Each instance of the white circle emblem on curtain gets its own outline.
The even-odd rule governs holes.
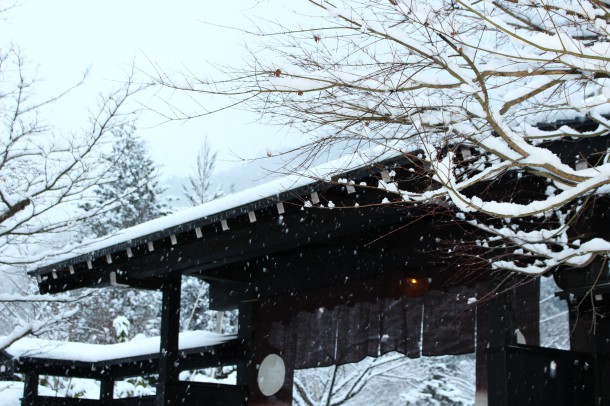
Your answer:
[[[260,365],[258,370],[257,383],[262,394],[266,396],[272,396],[280,390],[284,383],[286,371],[283,359],[278,354],[271,354],[266,356]]]

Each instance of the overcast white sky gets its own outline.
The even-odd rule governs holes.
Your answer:
[[[44,81],[40,91],[51,94],[76,82],[86,70],[90,69],[87,85],[54,111],[53,117],[66,129],[78,127],[86,115],[86,108],[95,105],[95,95],[106,89],[110,89],[124,77],[123,73],[134,60],[137,68],[149,70],[148,59],[168,70],[186,68],[205,74],[210,62],[234,66],[247,56],[241,46],[246,39],[238,32],[207,25],[204,21],[225,25],[244,27],[250,24],[248,19],[258,17],[284,21],[294,17],[284,9],[284,1],[270,0],[257,4],[257,0],[222,1],[176,0],[22,0],[18,7],[4,14],[0,24],[2,47],[9,41],[21,48],[33,66],[38,67],[38,77]],[[179,124],[172,124],[153,127],[161,119],[146,113],[139,122],[139,133],[147,139],[154,159],[163,165],[163,174],[167,176],[184,174],[192,165],[203,137],[207,134],[213,147],[219,151],[218,170],[238,164],[232,154],[247,158],[297,142],[294,136],[288,137],[285,130],[277,127],[264,126],[254,122],[257,117],[232,110],[209,118]]]

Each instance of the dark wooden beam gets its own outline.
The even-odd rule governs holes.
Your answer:
[[[338,287],[357,281],[361,281],[387,274],[402,273],[405,277],[432,278],[432,287],[439,289],[445,289],[458,284],[472,284],[486,275],[471,275],[466,267],[455,269],[440,253],[441,246],[437,237],[441,229],[447,239],[463,236],[464,228],[454,223],[435,224],[428,219],[424,219],[410,227],[401,228],[398,224],[373,227],[348,235],[284,251],[280,253],[267,255],[215,270],[202,271],[198,274],[202,279],[210,281],[210,307],[218,310],[235,308],[242,301],[293,294],[329,287]],[[243,282],[224,282],[214,279],[221,273],[228,275],[240,274],[248,279]]]
[[[166,276],[166,282],[162,289],[161,329],[160,336],[159,379],[157,389],[155,406],[169,406],[172,401],[172,394],[175,390],[179,380],[179,370],[177,366],[179,359],[179,342],[181,287],[182,277],[180,273],[174,273]]]
[[[161,275],[179,270],[183,274],[216,268],[245,261],[258,256],[277,253],[290,247],[301,247],[312,242],[340,236],[343,231],[349,233],[348,223],[363,228],[378,222],[378,215],[385,216],[382,212],[400,212],[396,205],[379,205],[383,197],[393,201],[401,201],[398,195],[376,189],[382,172],[395,171],[394,181],[420,191],[428,188],[432,182],[418,156],[422,151],[412,153],[339,175],[335,179],[343,178],[351,183],[349,187],[345,184],[319,182],[256,201],[131,240],[76,258],[30,272],[40,278],[39,284],[43,293],[53,293],[87,286],[100,287],[107,283],[107,271],[125,271],[127,277],[148,280],[149,276]],[[588,159],[591,166],[595,166],[610,144],[609,137],[582,138],[574,142],[561,141],[544,143],[544,146],[559,154],[567,163],[574,159]],[[515,199],[519,193],[529,200],[537,194],[544,198],[543,190],[535,181],[519,180],[511,190],[510,198]],[[310,192],[316,192],[316,200],[327,208],[303,209],[305,200],[312,200]],[[489,197],[499,193],[499,198],[506,198],[505,185],[498,187],[480,186],[491,191]],[[576,120],[569,124],[579,128],[595,128],[597,123]],[[351,207],[353,209],[328,210],[330,200],[337,207]],[[280,214],[274,205],[283,202],[285,212]],[[248,213],[255,213],[256,223],[250,222]],[[220,226],[221,222],[228,222],[229,230]],[[559,122],[544,127],[556,128]],[[356,203],[362,207],[353,210]],[[515,178],[516,173],[506,175]],[[350,213],[345,217],[342,211]]]
[[[131,248],[131,257],[124,252],[109,254],[111,261],[105,256],[94,258],[85,263],[64,266],[41,276],[39,284],[42,293],[55,293],[87,286],[100,287],[108,285],[111,272],[116,272],[117,281],[136,287],[150,288],[146,285],[153,281],[151,288],[158,288],[154,283],[155,278],[173,272],[191,273],[204,269],[211,269],[246,261],[250,258],[308,245],[313,241],[326,241],[374,226],[399,222],[409,217],[409,213],[393,205],[378,205],[387,194],[381,191],[369,190],[359,194],[358,202],[364,202],[362,207],[341,209],[313,208],[302,210],[302,203],[287,205],[286,211],[281,215],[274,209],[268,208],[256,213],[257,221],[251,224],[246,218],[229,219],[230,230],[224,231],[219,227],[202,238],[178,238],[178,244],[172,245],[170,237],[154,242],[154,251],[142,246]],[[346,197],[348,193],[328,190],[320,199],[324,202],[338,194]],[[348,208],[356,202],[351,196],[343,202]],[[366,207],[367,202],[375,205]],[[143,281],[139,287],[137,280]]]
[[[100,400],[94,399],[72,398],[59,397],[43,396],[39,396],[36,400],[31,403],[26,403],[22,402],[22,406],[101,406],[102,404]],[[115,406],[123,405],[126,406],[145,406],[152,405],[152,403],[148,403],[143,399],[137,398],[139,399],[130,398],[132,399],[115,400],[113,404]]]
[[[56,293],[83,288],[102,288],[112,286],[112,280],[111,275],[114,271],[115,282],[120,286],[124,285],[132,288],[146,290],[160,290],[164,284],[164,280],[163,276],[157,276],[145,278],[133,278],[124,271],[111,265],[105,265],[88,271],[89,272],[82,272],[71,275],[67,275],[63,271],[63,276],[56,279],[52,277],[48,277],[39,283],[39,290],[41,294]]]
[[[40,375],[36,372],[33,371],[24,375],[24,381],[23,397],[22,404],[24,405],[32,405],[36,404],[36,399],[38,398],[39,376]]]
[[[608,355],[610,351],[610,293],[602,293],[590,290],[589,295],[579,298],[574,296],[566,295],[569,311],[570,335],[570,350],[588,353],[598,361],[594,366],[596,379],[594,389],[596,399],[600,399],[600,405],[610,405],[610,388],[607,383],[610,376],[610,361]]]
[[[511,278],[503,281],[493,280],[487,282],[487,288],[482,290],[480,299],[481,303],[477,308],[477,332],[476,371],[477,399],[488,401],[490,405],[504,405],[498,399],[506,393],[499,390],[503,386],[501,373],[503,366],[489,368],[489,349],[500,351],[507,346],[521,344],[539,346],[540,335],[539,328],[539,296],[540,282],[539,278],[515,275]],[[488,288],[490,293],[484,294]]]
[[[237,364],[237,385],[248,387],[251,383],[254,366],[253,364],[252,343],[254,331],[253,308],[253,302],[244,302],[239,304],[238,313],[238,339],[242,346],[242,353],[240,359]]]
[[[40,375],[62,376],[69,376],[100,380],[105,378],[107,369],[101,366],[97,367],[95,363],[69,361],[65,360],[59,360],[40,358],[21,357],[15,364],[15,370],[20,373]]]
[[[337,238],[374,227],[404,221],[409,216],[394,206],[386,207],[363,207],[359,209],[332,210],[314,208],[286,215],[281,222],[276,217],[265,222],[261,219],[255,223],[238,229],[232,229],[221,234],[212,239],[197,242],[143,258],[139,261],[134,261],[124,268],[125,272],[132,277],[140,277],[145,278],[162,275],[171,272],[179,271],[185,274],[222,267],[232,264],[242,264],[253,258],[264,255],[269,255],[310,245],[317,242],[322,243],[330,242]],[[217,274],[216,278],[222,278],[222,274]]]
[[[222,311],[228,311],[236,309],[240,303],[255,299],[254,294],[250,283],[220,282],[203,278],[210,284],[209,291],[209,306],[211,310]]]
[[[490,374],[488,406],[541,405],[608,405],[607,399],[597,397],[595,385],[595,368],[596,360],[591,354],[533,346],[521,345],[511,345],[487,350]],[[607,380],[602,383],[607,386]]]
[[[114,398],[114,380],[110,379],[104,379],[100,381],[100,400],[102,405],[107,406],[111,406]]]
[[[270,344],[269,340],[270,334],[273,330],[273,322],[287,322],[288,320],[278,320],[277,315],[277,310],[274,306],[266,307],[269,302],[261,301],[253,302],[253,321],[256,327],[253,335],[252,346],[252,366],[250,369],[250,383],[249,404],[255,406],[288,406],[292,405],[293,395],[292,391],[295,362],[294,353],[290,354],[282,353],[280,349],[276,348]],[[255,367],[261,365],[267,356],[273,354],[279,356],[284,361],[285,373],[284,380],[281,386],[275,394],[269,395],[264,394],[258,381],[258,376],[259,370]]]
[[[17,373],[45,375],[86,378],[100,380],[110,379],[114,381],[130,377],[152,375],[158,373],[159,361],[159,354],[155,353],[133,357],[95,362],[70,361],[42,358],[22,357],[14,362],[14,368]],[[238,361],[243,358],[244,350],[241,340],[233,339],[224,343],[216,345],[196,348],[180,351],[177,368],[181,371],[213,367],[224,365],[236,365]]]

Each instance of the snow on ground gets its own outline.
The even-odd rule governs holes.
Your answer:
[[[0,398],[3,406],[20,406],[21,404],[20,399],[23,393],[23,382],[0,382]]]
[[[23,382],[18,382],[0,381],[0,406],[21,406],[21,398],[23,394]],[[42,395],[47,396],[55,396],[55,392],[52,391],[47,388],[40,387],[38,392]]]

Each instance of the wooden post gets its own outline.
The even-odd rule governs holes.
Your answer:
[[[102,405],[111,405],[114,397],[114,380],[110,378],[106,379],[100,380],[100,401]]]
[[[237,365],[237,385],[249,386],[251,382],[252,372],[252,351],[253,329],[253,309],[252,302],[241,302],[238,307],[238,338],[241,342],[244,353]]]
[[[477,337],[476,335],[476,380],[475,403],[476,406],[486,406],[488,403],[488,381],[487,358],[486,352],[485,352],[489,345],[489,303],[484,303],[477,306],[476,311]]]
[[[583,298],[568,299],[570,330],[570,344],[571,350],[593,354],[596,359],[595,372],[597,379],[595,383],[595,391],[600,405],[610,405],[610,388],[607,384],[610,373],[610,331],[610,293],[598,293],[592,292]]]
[[[179,385],[179,372],[176,365],[178,361],[179,351],[179,332],[180,312],[181,290],[181,273],[173,273],[168,276],[166,282],[162,288],[162,301],[160,343],[159,376],[155,406],[166,406],[172,404],[177,404],[173,400],[178,399],[180,386]]]
[[[253,302],[252,309],[252,321],[253,325],[251,351],[251,364],[249,368],[249,379],[250,383],[248,405],[253,406],[292,406],[292,394],[295,349],[290,346],[291,342],[286,342],[286,331],[282,331],[279,335],[273,328],[279,328],[283,321],[287,330],[291,310],[289,302],[278,298]],[[284,360],[285,373],[283,385],[277,392],[271,395],[262,394],[258,380],[259,367],[266,357],[272,354],[278,355]],[[279,342],[274,342],[275,346],[270,342],[271,336],[283,336]]]
[[[33,371],[25,374],[24,388],[22,402],[23,406],[33,405],[37,403],[38,395],[39,377],[38,373]]]
[[[508,296],[510,292],[508,292],[494,297],[477,307],[477,332],[476,363],[476,383],[475,406],[484,406],[488,405],[488,374],[487,355],[486,350],[490,348],[501,347],[512,343],[508,316],[509,306]]]
[[[515,278],[508,283],[515,284],[510,289],[495,295],[477,309],[477,390],[475,402],[476,406],[503,404],[501,400],[507,389],[499,390],[496,385],[502,386],[505,382],[502,367],[490,368],[486,351],[489,348],[497,349],[509,345],[518,344],[539,345],[539,279],[526,280]]]

